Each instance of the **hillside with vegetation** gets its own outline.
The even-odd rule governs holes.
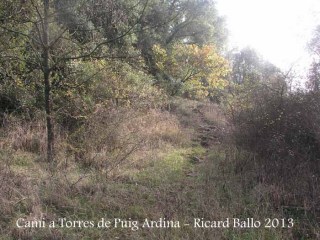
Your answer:
[[[310,51],[314,58],[307,81],[307,89],[291,90],[292,75],[265,60],[250,48],[227,52],[226,44],[228,36],[224,21],[218,14],[213,0],[30,0],[1,0],[0,6],[0,239],[182,239],[320,239],[320,91],[320,28],[316,29],[314,36],[310,41]],[[260,220],[262,227],[244,225],[236,227],[201,227],[192,223],[197,219],[209,222],[235,218]],[[180,227],[140,226],[147,219],[157,221],[171,221]],[[123,220],[115,227],[98,227],[97,223],[103,218],[110,221]],[[42,226],[30,227],[32,221],[46,224]],[[140,223],[139,228],[132,226],[134,220]],[[57,227],[48,227],[53,221]]]

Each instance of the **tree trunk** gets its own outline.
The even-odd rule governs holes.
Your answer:
[[[43,72],[45,88],[44,90],[45,98],[46,123],[47,125],[47,161],[49,162],[53,162],[54,160],[54,135],[52,119],[51,110],[51,95],[50,76],[49,55],[49,18],[49,0],[43,0],[44,9],[43,26],[43,40],[42,38],[43,44]]]

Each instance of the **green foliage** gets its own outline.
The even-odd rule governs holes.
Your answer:
[[[150,107],[154,108],[159,107],[166,101],[166,95],[160,90],[153,86],[154,79],[149,75],[125,62],[120,61],[97,60],[93,61],[74,60],[67,64],[67,71],[71,73],[61,82],[55,87],[54,94],[54,107],[59,114],[57,117],[63,125],[72,127],[72,129],[79,126],[86,121],[89,116],[100,106],[113,107],[117,108],[124,107],[140,109],[146,109]]]
[[[209,45],[213,45],[220,50],[225,44],[226,31],[223,25],[223,21],[217,14],[214,1],[208,0],[195,0],[191,1],[187,0],[177,0],[163,1],[153,0],[148,2],[144,15],[137,27],[136,39],[137,39],[136,45],[145,61],[148,68],[149,73],[158,78],[162,78],[162,72],[158,69],[157,64],[158,59],[154,54],[153,47],[158,45],[166,51],[171,51],[172,47],[181,44],[193,44],[198,46]],[[179,80],[171,79],[173,91],[176,91],[176,85],[179,85]]]
[[[155,56],[157,66],[160,71],[162,71],[167,81],[165,86],[172,95],[183,95],[192,98],[202,99],[206,97],[216,89],[223,89],[227,84],[225,78],[229,71],[228,64],[224,58],[218,54],[214,46],[210,45],[206,45],[202,47],[199,47],[195,45],[176,44],[169,50],[165,50],[158,45],[154,45],[153,49]]]
[[[69,0],[2,0],[0,4],[0,107],[1,124],[0,161],[4,167],[0,169],[0,189],[3,194],[0,204],[0,222],[4,224],[5,235],[15,238],[53,238],[58,239],[66,237],[95,239],[155,237],[159,233],[159,239],[178,239],[247,238],[282,238],[282,231],[267,232],[264,228],[257,231],[223,231],[215,233],[209,230],[196,231],[192,229],[173,231],[133,232],[118,228],[114,232],[83,229],[58,229],[49,233],[34,230],[22,232],[12,230],[14,218],[21,215],[41,218],[45,210],[49,219],[56,219],[56,214],[79,219],[91,218],[96,220],[103,211],[111,217],[135,218],[166,216],[183,220],[201,215],[207,218],[239,216],[265,216],[276,209],[285,209],[280,214],[296,216],[300,222],[305,215],[314,223],[317,219],[319,202],[320,116],[318,87],[319,59],[313,64],[310,79],[314,93],[288,93],[285,77],[278,68],[264,60],[250,48],[231,55],[229,63],[221,53],[224,46],[226,33],[223,20],[217,15],[214,0]],[[202,148],[198,144],[209,145],[220,144],[231,128],[216,106],[186,98],[206,100],[220,99],[221,92],[225,94],[225,101],[231,114],[235,130],[234,138],[238,148]],[[57,143],[57,172],[48,172],[49,164],[40,161],[48,149],[49,125]],[[310,45],[315,57],[319,52],[319,32],[318,29]],[[314,233],[316,228],[312,222],[309,231]],[[168,104],[168,95],[173,96]]]
[[[234,120],[236,116],[235,115],[254,107],[253,105],[257,102],[263,101],[263,96],[266,94],[277,94],[282,95],[287,92],[286,76],[274,65],[264,60],[253,50],[249,48],[247,48],[235,53],[231,53],[230,62],[232,70],[229,76],[228,92],[223,96],[229,113]]]
[[[128,105],[132,104],[151,105],[165,98],[165,93],[160,89],[153,86],[160,70],[173,81],[160,86],[172,93],[177,93],[194,98],[202,98],[213,94],[214,90],[225,86],[224,78],[228,70],[226,62],[218,53],[217,48],[205,43],[213,41],[219,47],[223,45],[224,33],[222,21],[217,15],[214,2],[208,1],[120,1],[110,0],[106,1],[56,0],[49,2],[48,47],[43,47],[43,37],[44,27],[41,23],[44,16],[43,1],[2,1],[0,5],[0,49],[2,53],[0,57],[1,107],[2,111],[21,109],[44,109],[45,96],[44,92],[45,84],[43,80],[44,62],[44,50],[48,49],[49,83],[52,94],[52,107],[57,113],[56,118],[75,125],[73,119],[84,119],[93,109],[95,104],[110,102],[117,105]],[[159,59],[159,54],[154,52],[153,46],[157,46],[171,56],[167,59]],[[178,44],[188,42],[194,45]],[[184,60],[188,58],[189,63]]]
[[[148,41],[151,45],[158,44],[165,46],[169,44],[178,43],[185,43],[201,45],[209,43],[213,43],[221,48],[224,45],[226,36],[223,21],[217,14],[214,1],[208,0],[196,0],[192,1],[184,0],[175,0],[163,1],[154,0],[149,1],[143,21],[141,23],[141,29],[142,33],[149,30],[150,39],[140,39],[143,41]]]

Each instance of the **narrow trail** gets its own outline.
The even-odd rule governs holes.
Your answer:
[[[188,108],[183,108],[184,112],[176,112],[177,117],[180,119],[184,128],[191,130],[192,138],[192,147],[198,149],[202,150],[198,152],[196,151],[187,156],[186,160],[190,162],[184,174],[174,182],[161,186],[157,198],[157,209],[167,219],[178,219],[182,222],[192,223],[194,218],[219,219],[221,211],[216,184],[216,177],[212,169],[217,169],[213,166],[217,163],[212,161],[212,157],[216,147],[222,145],[227,129],[227,123],[222,113],[216,105],[202,103],[195,105],[188,105]],[[196,231],[191,227],[186,227],[183,231],[188,231],[192,239],[222,239],[222,231],[215,231],[213,232],[208,229],[201,229],[201,231]],[[168,234],[162,239],[171,239]]]
[[[215,109],[213,109],[213,107],[204,106],[200,106],[200,107],[193,110],[193,113],[197,116],[199,120],[199,123],[197,127],[196,126],[197,139],[194,139],[199,142],[203,147],[208,148],[212,147],[214,145],[220,145],[223,137],[223,129],[221,129],[213,119],[208,118],[213,112],[215,116],[217,114]]]

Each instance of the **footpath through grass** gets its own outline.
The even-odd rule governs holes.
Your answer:
[[[111,239],[181,239],[185,240],[244,239],[313,239],[312,235],[302,238],[298,234],[301,230],[296,222],[293,228],[274,227],[270,228],[264,227],[266,218],[274,219],[289,218],[293,216],[273,208],[269,199],[271,189],[257,182],[255,172],[254,159],[250,153],[238,149],[227,142],[225,138],[228,131],[226,123],[216,107],[193,102],[186,105],[178,104],[173,111],[181,122],[184,131],[190,133],[193,140],[182,146],[166,145],[159,151],[141,163],[121,168],[115,176],[108,175],[98,170],[85,168],[75,163],[60,167],[53,173],[49,171],[49,166],[34,154],[23,152],[1,150],[1,179],[0,184],[1,194],[0,223],[1,239]],[[258,228],[248,227],[199,227],[203,221],[211,221],[210,226],[216,224],[214,221],[224,221],[227,219],[240,218],[244,220],[251,218],[262,222],[262,226]],[[22,225],[36,219],[45,221],[46,227],[16,228],[18,218],[23,218]],[[52,228],[47,227],[50,222],[55,222],[56,227]],[[200,219],[199,225],[195,225],[195,219]],[[89,222],[85,227],[84,221]],[[147,224],[143,226],[147,218]]]

